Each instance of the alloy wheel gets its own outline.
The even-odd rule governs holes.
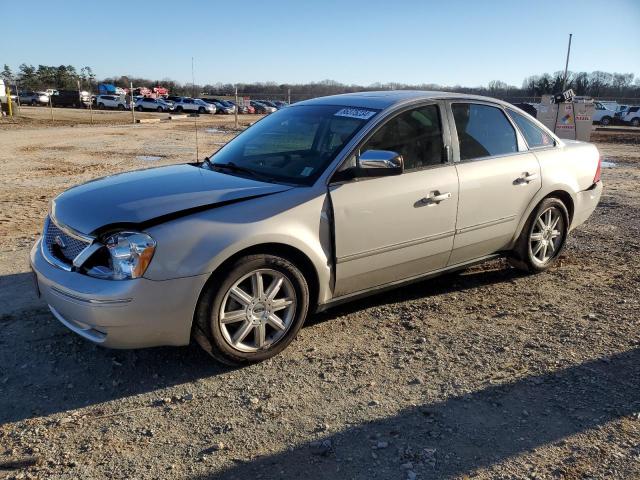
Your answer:
[[[549,207],[539,215],[534,224],[529,237],[529,252],[532,260],[540,266],[545,265],[554,257],[561,247],[564,240],[565,222],[562,212],[556,207]]]
[[[225,295],[221,304],[218,319],[220,330],[224,339],[232,348],[244,352],[254,352],[268,349],[284,337],[294,321],[297,302],[295,290],[291,281],[282,272],[272,269],[259,269],[245,275],[232,285]]]

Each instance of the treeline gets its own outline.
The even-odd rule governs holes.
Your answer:
[[[513,98],[538,97],[544,94],[558,93],[562,91],[563,83],[563,72],[547,73],[526,77],[520,87],[509,85],[499,80],[491,81],[487,86],[469,87],[459,85],[447,86],[427,83],[412,85],[400,83],[376,83],[366,86],[353,84],[349,85],[330,80],[301,84],[280,84],[273,82],[243,83],[239,84],[220,83],[200,85],[184,84],[168,79],[149,79],[124,75],[97,80],[91,67],[87,66],[77,69],[71,65],[50,66],[42,65],[35,66],[23,63],[15,74],[7,64],[0,74],[11,85],[17,84],[20,89],[43,90],[48,88],[65,89],[75,89],[80,83],[81,89],[96,91],[98,83],[110,83],[127,89],[132,83],[136,87],[164,86],[173,94],[194,96],[209,95],[228,95],[233,93],[237,87],[238,93],[275,98],[285,98],[290,94],[292,100],[335,94],[372,90],[408,89],[431,90],[438,90],[485,95],[502,98]],[[634,78],[634,73],[612,73],[595,71],[593,72],[569,72],[565,89],[572,88],[576,94],[602,98],[640,98],[640,78]]]

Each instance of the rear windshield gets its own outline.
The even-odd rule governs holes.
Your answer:
[[[335,157],[357,132],[377,114],[379,110],[338,106],[325,106],[301,105],[277,111],[255,124],[218,151],[211,159],[213,164],[232,164],[255,173],[259,176],[294,184],[309,185],[318,178]]]

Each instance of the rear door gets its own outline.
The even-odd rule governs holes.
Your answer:
[[[535,194],[541,187],[540,165],[534,154],[529,152],[522,137],[501,107],[495,104],[477,102],[450,102],[448,113],[452,121],[456,163],[460,189],[455,239],[449,265],[453,265],[494,253],[507,247],[514,236],[518,223]]]
[[[449,144],[448,125],[442,122],[443,110],[436,103],[406,110],[389,119],[360,146],[359,151],[376,150],[391,150],[403,155],[406,170],[400,175],[375,178],[362,178],[330,185],[330,193],[334,216],[336,264],[335,295],[340,296],[416,276],[445,267],[452,249],[458,197],[458,181],[455,166],[448,161],[445,146]],[[355,164],[355,156],[347,161]]]

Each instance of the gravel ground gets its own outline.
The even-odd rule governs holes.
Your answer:
[[[380,295],[312,316],[296,341],[280,356],[255,366],[232,370],[214,363],[196,346],[128,351],[103,350],[84,341],[62,327],[32,294],[26,256],[39,231],[51,197],[68,186],[113,172],[193,160],[193,124],[174,122],[136,126],[50,126],[40,119],[14,125],[0,124],[0,415],[0,478],[223,478],[308,479],[563,478],[640,478],[640,188],[640,133],[597,132],[593,138],[606,158],[617,164],[604,170],[605,194],[592,218],[573,233],[559,265],[543,275],[526,276],[498,261]],[[218,116],[201,121],[199,135],[200,153],[212,150],[235,133],[217,131],[230,121]],[[138,159],[139,154],[162,157],[155,163]]]

